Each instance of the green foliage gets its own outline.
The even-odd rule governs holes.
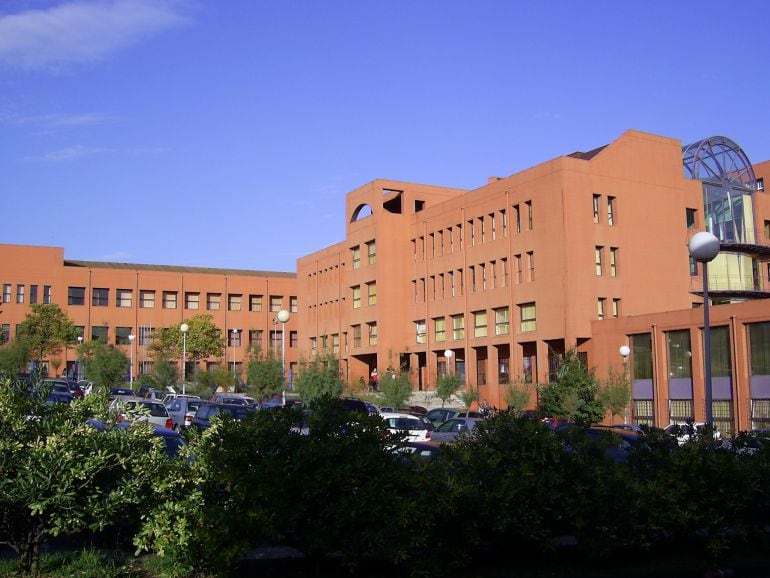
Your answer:
[[[480,395],[478,389],[474,389],[469,385],[466,390],[461,392],[458,397],[464,405],[468,412],[472,404],[479,401]]]
[[[211,382],[214,389],[219,389],[223,391],[234,391],[239,382],[236,377],[229,368],[229,366],[219,365],[211,370]]]
[[[179,380],[179,372],[176,364],[164,359],[161,359],[154,362],[153,369],[153,376],[156,383],[157,387],[165,390],[168,387],[176,385]]]
[[[629,379],[625,367],[623,372],[618,372],[610,367],[608,378],[603,384],[600,391],[599,396],[604,406],[613,418],[624,414],[631,400],[631,389]]]
[[[26,364],[30,358],[29,346],[24,341],[14,340],[0,348],[0,374],[4,374],[12,376],[16,374],[24,371]]]
[[[547,385],[539,386],[539,412],[543,415],[553,417],[565,417],[574,419],[578,424],[587,425],[600,421],[604,414],[604,408],[598,396],[599,390],[599,385],[593,371],[584,367],[575,350],[570,350],[565,355],[558,370],[556,381]]]
[[[71,345],[77,342],[77,331],[75,326],[64,311],[57,304],[31,304],[31,311],[20,325],[17,332],[17,339],[24,342],[28,347],[33,359],[41,361],[50,355],[58,353],[66,345]]]
[[[90,380],[95,386],[108,387],[125,382],[130,361],[128,357],[122,350],[110,345],[106,345],[100,341],[88,341],[80,344],[77,349],[79,358],[84,361],[86,379]]]
[[[247,369],[247,382],[249,392],[258,399],[268,398],[274,394],[281,392],[284,388],[283,369],[282,360],[270,351],[266,356],[260,349],[256,349],[251,353]]]
[[[309,362],[303,361],[300,366],[299,374],[296,380],[296,386],[302,399],[308,401],[327,396],[332,397],[338,397],[342,394],[343,386],[339,368],[339,361],[330,353],[323,356],[316,356]]]
[[[445,374],[438,377],[436,385],[436,394],[438,398],[442,400],[442,407],[444,407],[446,401],[454,395],[460,387],[460,377],[455,373],[448,374]]]
[[[536,387],[532,384],[519,381],[511,384],[505,389],[504,396],[504,400],[512,414],[516,416],[520,415],[526,408],[529,403],[533,392]]]
[[[25,383],[6,380],[0,384],[0,542],[8,543],[18,554],[20,571],[37,573],[41,545],[50,537],[86,530],[100,530],[132,511],[152,484],[165,459],[159,441],[153,437],[148,426],[138,424],[126,429],[111,428],[112,421],[107,420],[108,431],[100,432],[85,422],[92,414],[105,418],[107,397],[94,394],[71,404],[45,405],[43,396],[34,395]]]
[[[224,351],[225,341],[221,330],[213,321],[213,317],[209,315],[196,315],[185,321],[189,327],[185,341],[180,324],[169,327],[156,328],[153,332],[153,342],[148,348],[149,354],[157,361],[162,360],[181,359],[183,351],[183,343],[187,361],[197,362],[208,357],[220,357]]]
[[[382,395],[381,400],[381,404],[395,408],[404,406],[409,399],[412,393],[411,385],[409,381],[409,373],[402,371],[397,375],[393,373],[386,375],[379,383],[379,387]]]

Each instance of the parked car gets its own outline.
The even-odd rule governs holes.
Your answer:
[[[664,429],[665,433],[672,436],[676,439],[679,446],[684,446],[688,441],[693,441],[704,435],[705,431],[705,423],[701,422],[687,422],[683,423],[672,423]],[[722,436],[718,430],[714,429],[713,436],[713,440],[721,440]]]
[[[425,415],[437,426],[448,420],[458,417],[469,417],[479,419],[483,417],[480,412],[472,411],[467,411],[463,408],[433,408],[426,413]]]
[[[173,423],[165,406],[162,402],[150,399],[135,397],[116,397],[110,405],[110,409],[118,412],[118,419],[122,421],[144,421],[170,429],[173,428]]]
[[[187,445],[179,433],[175,430],[151,424],[153,428],[153,434],[162,438],[164,445],[164,451],[168,457],[174,458],[178,456],[183,448]],[[101,420],[91,419],[86,422],[99,431],[105,431],[105,424]],[[122,429],[130,427],[130,422],[124,421],[117,425]]]
[[[210,400],[211,402],[219,404],[233,404],[245,406],[256,403],[256,400],[252,397],[244,394],[232,393],[215,393]]]
[[[455,441],[459,435],[468,432],[472,432],[481,420],[480,418],[464,417],[456,417],[448,420],[436,427],[431,436],[432,441],[447,443]]]
[[[206,402],[200,406],[191,421],[189,427],[194,428],[201,432],[211,427],[211,419],[218,415],[226,415],[238,421],[245,419],[250,411],[246,406],[239,404],[221,404],[210,402]]]
[[[405,457],[413,457],[425,460],[430,460],[434,459],[441,449],[441,444],[432,441],[420,442],[407,442],[393,450],[399,455]]]
[[[427,441],[431,439],[432,432],[428,430],[424,421],[416,416],[410,414],[398,413],[387,413],[380,414],[389,430],[393,433],[405,433],[407,441],[413,442],[422,441]]]
[[[71,403],[74,398],[72,394],[68,392],[58,391],[51,391],[48,395],[44,403],[48,405],[61,404],[67,404]]]
[[[360,399],[351,397],[346,397],[342,398],[339,398],[345,410],[353,412],[369,413],[369,409],[364,401]]]
[[[50,387],[52,391],[57,391],[69,393],[76,397],[83,397],[84,394],[77,382],[65,379],[45,379],[42,383],[42,387]]]
[[[613,460],[620,463],[626,462],[632,449],[643,443],[646,436],[642,433],[627,430],[602,427],[581,427],[574,424],[567,424],[557,429],[557,434],[563,438],[566,451],[578,453],[592,452],[601,453]]]
[[[167,399],[165,405],[172,421],[173,429],[178,431],[184,428],[189,427],[196,412],[205,402],[200,397],[184,396],[178,396],[178,397]]]
[[[134,397],[136,396],[133,390],[125,387],[113,387],[110,389],[109,398],[122,397]]]

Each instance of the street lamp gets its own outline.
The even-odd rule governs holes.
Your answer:
[[[626,345],[622,345],[619,349],[619,353],[623,359],[623,376],[624,388],[628,383],[628,376],[627,359],[631,352],[630,347]],[[626,409],[624,409],[624,423],[627,421]],[[614,418],[611,414],[611,423]]]
[[[182,394],[185,395],[185,388],[186,366],[186,335],[189,329],[189,326],[186,322],[180,325],[180,330],[183,335],[183,345],[182,368]]]
[[[236,376],[236,368],[235,351],[236,341],[238,334],[239,330],[234,327],[231,331],[232,336],[231,340],[233,351],[232,358],[233,356],[233,378],[237,377]]]
[[[453,351],[450,349],[446,349],[444,352],[444,356],[446,360],[447,368],[447,373],[450,377],[451,375],[451,359],[453,355]]]
[[[82,344],[83,340],[83,336],[78,335],[77,337],[79,347]],[[80,363],[78,363],[78,369],[76,377],[76,380],[79,381],[80,373]],[[80,361],[80,352],[78,352],[78,361]],[[83,375],[85,378],[85,368],[83,371]]]
[[[136,337],[134,334],[129,334],[128,338],[129,342],[130,352],[130,366],[129,370],[130,384],[130,388],[133,389],[133,343]]]
[[[695,234],[690,240],[688,245],[689,253],[694,259],[702,264],[703,274],[703,299],[704,321],[704,367],[705,411],[705,422],[710,425],[713,421],[711,365],[711,344],[709,310],[708,281],[708,262],[712,261],[718,254],[720,249],[720,241],[716,236],[709,232],[702,231]]]
[[[277,313],[276,318],[282,325],[281,334],[282,371],[282,384],[283,388],[282,393],[282,405],[285,405],[286,381],[285,354],[285,325],[289,320],[291,316],[289,310],[282,309]]]

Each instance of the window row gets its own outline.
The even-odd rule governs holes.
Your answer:
[[[161,300],[160,304],[163,309],[174,309],[178,308],[179,291],[170,291],[139,290],[139,308],[155,308],[158,294]],[[115,289],[115,306],[121,308],[130,308],[134,306],[134,291],[130,289]],[[108,307],[110,302],[110,290],[106,288],[92,288],[91,303],[93,307]],[[85,305],[86,291],[85,287],[68,287],[68,305]],[[202,309],[201,292],[183,292],[184,308],[190,310],[197,310]],[[205,293],[205,309],[211,311],[221,310],[222,305],[222,293]],[[244,294],[227,294],[227,310],[232,311],[243,311],[244,303]],[[251,294],[248,297],[248,312],[263,312],[263,295]],[[283,296],[269,295],[269,312],[279,312],[283,306]],[[298,312],[298,302],[296,296],[289,296],[290,312]]]
[[[606,223],[610,226],[614,226],[617,222],[617,199],[613,196],[606,196]],[[593,221],[596,225],[602,223],[602,194],[593,194],[592,201]]]
[[[320,351],[323,353],[329,353],[338,354],[340,351],[340,334],[332,334],[330,335],[324,335],[320,336]],[[319,339],[315,337],[310,339],[311,345],[311,352],[314,356],[319,352]],[[347,334],[345,334],[345,338],[347,339]],[[345,348],[347,351],[347,342]]]
[[[608,272],[610,277],[618,277],[619,249],[616,247],[609,247],[607,252],[604,246],[595,246],[595,274],[602,277],[605,273],[606,263],[605,251],[608,255],[609,259],[608,265],[609,267]]]
[[[613,298],[599,297],[597,300],[597,315],[598,319],[613,318],[618,318],[621,314],[621,298]]]
[[[510,331],[510,316],[509,307],[492,308],[488,319],[488,310],[475,311],[471,313],[473,324],[473,332],[472,337],[486,337],[490,335],[508,335]],[[431,319],[433,334],[433,342],[443,342],[448,340],[448,332],[451,328],[451,340],[465,340],[465,314],[456,314],[448,317],[438,317]],[[520,332],[536,331],[536,306],[534,302],[518,304]],[[427,326],[425,320],[414,321],[415,331],[415,339],[417,344],[427,344]],[[493,328],[488,328],[488,322],[494,322]]]
[[[376,243],[374,239],[364,244],[368,264],[372,265],[376,264]],[[362,247],[359,245],[351,248],[352,269],[358,269],[361,267],[361,257]]]
[[[411,239],[413,260],[422,260],[424,256],[428,258],[434,258],[464,250],[466,243],[471,247],[485,243],[495,241],[499,238],[507,238],[509,229],[508,214],[505,208],[466,221],[464,227],[462,223],[429,233],[426,237],[422,236]],[[522,230],[533,230],[533,215],[532,200],[520,204],[516,204],[511,207],[512,223],[514,234],[520,234]]]
[[[364,285],[366,292],[368,306],[377,305],[377,289],[376,282],[372,281]],[[352,305],[355,310],[361,307],[362,285],[357,285],[352,287],[351,286],[352,296]]]
[[[26,284],[16,284],[15,289],[15,304],[24,304],[28,300],[29,304],[38,304],[41,296],[39,294],[39,285],[35,284],[29,285],[29,293],[27,299]],[[12,284],[7,283],[3,284],[2,303],[8,304],[12,303],[14,294]],[[51,303],[51,285],[43,285],[42,299],[41,303],[46,304]]]

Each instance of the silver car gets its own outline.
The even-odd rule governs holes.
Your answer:
[[[134,421],[147,422],[171,429],[173,426],[172,421],[166,408],[162,402],[155,400],[136,397],[116,397],[110,405],[110,409],[118,413],[118,420],[123,421],[136,422]]]
[[[198,397],[178,396],[180,397],[170,398],[166,400],[165,405],[173,424],[173,429],[179,431],[184,428],[189,427],[193,417],[200,406],[207,402]]]

